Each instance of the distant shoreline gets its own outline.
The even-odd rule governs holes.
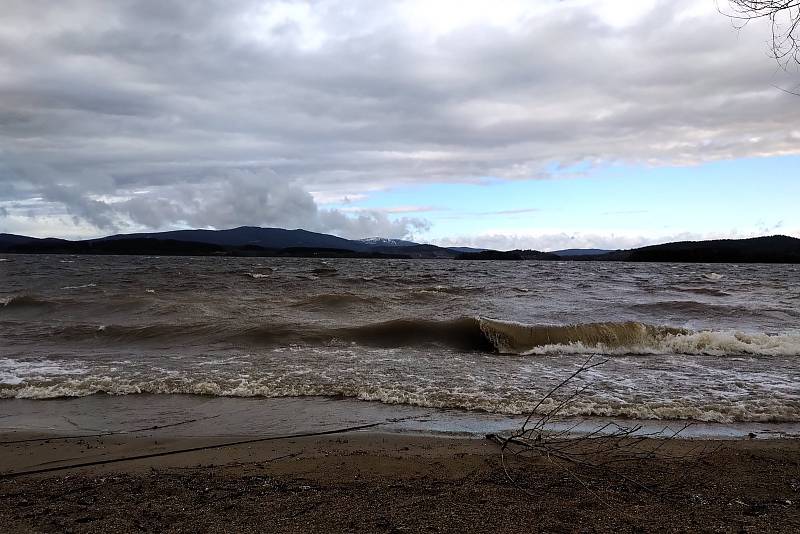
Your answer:
[[[602,262],[625,263],[664,263],[687,264],[760,264],[791,265],[800,264],[800,258],[757,258],[725,259],[703,258],[694,259],[678,257],[671,259],[649,259],[615,258],[580,256],[549,258],[530,258],[516,257],[513,251],[494,257],[454,257],[450,258],[432,257],[415,257],[410,255],[374,253],[362,253],[346,250],[321,251],[312,249],[293,251],[277,250],[260,253],[250,252],[225,251],[210,253],[144,249],[146,250],[94,252],[61,250],[57,251],[48,250],[32,251],[2,250],[0,254],[18,256],[32,255],[37,256],[53,255],[58,256],[98,256],[141,257],[256,258],[358,259],[385,260],[448,260],[452,261],[513,262],[541,261],[548,262]]]
[[[175,256],[345,258],[388,259],[442,259],[504,261],[542,260],[547,261],[609,261],[699,263],[800,263],[800,239],[781,235],[743,239],[675,242],[626,250],[604,251],[569,249],[560,254],[532,250],[503,251],[457,247],[446,247],[393,240],[349,240],[330,235],[304,231],[269,228],[242,227],[228,230],[192,230],[142,234],[132,234],[77,241],[48,238],[43,239],[9,234],[0,234],[0,254],[53,254]]]

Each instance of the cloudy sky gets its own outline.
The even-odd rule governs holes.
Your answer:
[[[769,28],[756,22],[738,31],[713,0],[409,0],[405,1],[343,0],[273,1],[237,0],[59,0],[3,0],[0,10],[0,232],[75,238],[131,231],[250,225],[302,228],[356,238],[378,235],[432,242],[505,248],[624,247],[684,238],[735,237],[780,233],[800,236],[800,99],[776,88],[794,89],[800,81],[797,70],[781,71],[767,55]]]

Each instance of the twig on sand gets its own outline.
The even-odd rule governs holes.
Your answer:
[[[124,435],[136,433],[164,429],[216,418],[221,416],[221,414],[211,416],[186,420],[174,423],[145,427],[132,430],[122,431],[109,431],[92,434],[34,438],[6,441],[0,441],[0,445],[5,445],[21,443],[26,443],[46,441],[63,440],[113,436],[114,435]]]
[[[174,455],[254,443],[287,439],[329,435],[351,432],[379,426],[387,422],[377,422],[368,424],[317,432],[311,432],[277,436],[264,437],[189,448],[165,451],[100,460],[47,468],[5,473],[0,473],[0,479],[7,479],[27,475],[49,473],[77,468],[97,466],[129,461]]]
[[[702,451],[692,448],[681,454],[671,454],[665,446],[676,438],[692,424],[688,423],[675,431],[669,431],[668,427],[652,432],[643,432],[643,426],[638,424],[628,426],[612,421],[579,436],[571,433],[585,421],[581,420],[563,429],[554,428],[553,424],[569,405],[585,393],[590,384],[581,385],[557,399],[559,394],[588,371],[607,362],[607,360],[594,361],[590,356],[578,369],[547,392],[536,404],[519,429],[506,436],[490,433],[485,437],[499,445],[504,474],[509,481],[531,494],[512,473],[509,454],[517,463],[541,457],[561,469],[570,477],[605,504],[609,504],[605,498],[601,498],[596,490],[600,486],[613,481],[652,494],[662,494],[664,487],[657,479],[659,471],[670,470],[688,459],[701,457]],[[654,468],[650,470],[652,480],[646,481],[625,472],[626,467],[634,463],[655,460]],[[549,401],[554,406],[546,411],[540,409]]]
[[[289,458],[294,458],[300,455],[300,451],[262,460],[259,460],[243,462],[232,462],[210,466],[204,466],[200,465],[192,466],[183,466],[173,467],[169,469],[184,470],[196,470],[205,467],[223,468],[238,467],[270,463]]]

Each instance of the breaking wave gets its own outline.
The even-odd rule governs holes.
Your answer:
[[[333,331],[334,337],[372,346],[391,347],[429,343],[438,343],[458,349],[521,355],[590,353],[611,355],[634,354],[763,355],[800,356],[800,335],[782,335],[750,334],[732,331],[696,331],[666,326],[657,326],[636,322],[608,322],[565,325],[534,325],[484,318],[465,318],[447,321],[398,320]]]
[[[154,376],[91,374],[80,376],[82,369],[63,369],[49,377],[35,376],[40,373],[49,374],[43,363],[39,369],[31,369],[28,375],[15,381],[0,382],[0,398],[43,399],[78,397],[100,394],[121,395],[154,394],[180,394],[233,397],[298,397],[313,396],[338,397],[441,409],[455,409],[514,415],[529,413],[538,404],[537,395],[530,391],[512,390],[499,394],[476,390],[458,391],[420,387],[410,384],[393,384],[361,380],[357,383],[347,380],[285,383],[269,378],[236,379],[229,377],[195,376],[188,375]],[[581,399],[562,408],[560,413],[565,416],[603,416],[639,419],[688,419],[711,422],[800,422],[800,404],[795,400],[778,396],[752,401],[731,402],[718,398],[702,400],[677,398],[669,401],[651,398],[621,400],[612,392],[595,391],[586,393]],[[555,400],[549,399],[540,406],[544,411],[554,407]]]
[[[695,331],[668,326],[659,326],[638,322],[603,322],[561,325],[544,325],[526,324],[481,317],[463,317],[451,320],[401,319],[349,327],[330,328],[305,324],[268,324],[249,326],[214,323],[133,325],[72,325],[52,327],[42,326],[16,335],[76,342],[173,345],[178,344],[209,344],[216,343],[252,346],[285,346],[294,345],[317,346],[341,343],[384,348],[434,345],[469,351],[515,355],[582,354],[626,355],[631,354],[669,354],[735,356],[800,356],[800,334],[773,334],[730,331]],[[314,300],[301,302],[302,307],[336,307],[349,305],[352,301],[340,296],[331,301],[328,294]],[[15,333],[8,330],[7,336],[14,337]]]
[[[546,354],[575,354],[588,353],[611,355],[634,354],[674,354],[730,356],[796,356],[800,355],[800,335],[771,335],[760,333],[753,334],[731,331],[692,331],[685,329],[666,326],[657,326],[636,322],[616,322],[590,323],[558,326],[532,325],[483,318],[476,320],[484,337],[489,340],[493,349],[500,353],[529,355]]]

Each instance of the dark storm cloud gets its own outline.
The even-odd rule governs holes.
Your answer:
[[[0,201],[37,197],[100,229],[136,227],[268,225],[306,227],[356,237],[387,234],[401,236],[426,227],[424,219],[389,217],[381,212],[351,214],[319,208],[310,193],[347,196],[402,183],[475,180],[482,177],[539,178],[548,176],[548,164],[623,162],[657,164],[690,164],[709,159],[792,153],[800,146],[800,109],[791,97],[773,89],[773,66],[763,55],[763,35],[754,29],[737,35],[721,16],[686,17],[687,2],[662,2],[633,25],[611,26],[585,5],[569,4],[521,19],[515,27],[474,23],[432,36],[396,13],[399,4],[352,1],[281,2],[229,1],[61,1],[4,1],[0,31]]]

